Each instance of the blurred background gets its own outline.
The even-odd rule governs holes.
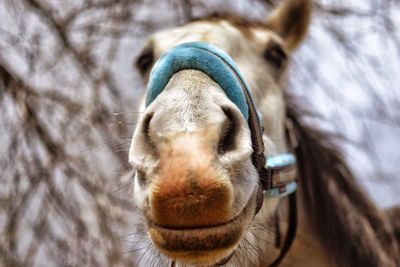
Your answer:
[[[137,217],[131,201],[131,175],[128,161],[128,151],[137,116],[138,100],[145,88],[133,64],[145,39],[153,32],[185,23],[192,18],[218,12],[239,14],[253,20],[264,20],[268,11],[280,2],[269,0],[212,1],[184,0],[70,0],[66,1],[44,0],[0,0],[0,266],[147,266],[142,256],[147,250],[138,239]],[[358,178],[360,184],[381,208],[400,205],[400,1],[396,0],[323,0],[314,2],[314,14],[309,36],[295,55],[289,74],[290,81],[287,91],[310,109],[304,118],[308,122],[330,133]]]

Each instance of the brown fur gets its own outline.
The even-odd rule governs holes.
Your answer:
[[[307,215],[325,249],[332,257],[337,266],[346,266],[351,267],[355,266],[372,267],[382,266],[389,267],[396,267],[400,261],[399,252],[399,246],[395,239],[391,223],[385,215],[378,210],[376,206],[369,200],[356,183],[352,173],[346,165],[340,154],[329,141],[326,134],[304,125],[298,117],[301,113],[292,101],[288,107],[288,114],[295,126],[295,133],[299,141],[299,145],[295,151],[298,159],[299,175],[303,194],[302,195]]]

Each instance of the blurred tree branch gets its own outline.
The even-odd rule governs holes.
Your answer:
[[[1,116],[0,135],[1,140],[0,169],[0,259],[6,266],[40,266],[46,264],[56,266],[136,266],[141,259],[136,253],[144,252],[136,240],[130,243],[126,236],[135,236],[134,225],[138,219],[131,204],[130,176],[127,151],[136,119],[135,104],[142,85],[129,67],[145,36],[157,29],[186,22],[199,13],[210,14],[216,11],[209,8],[211,2],[190,0],[180,1],[100,0],[76,1],[18,0],[0,2],[0,47],[0,112]],[[328,4],[314,1],[315,16],[319,24],[312,29],[309,40],[294,64],[291,78],[295,86],[322,91],[332,101],[349,110],[364,128],[366,122],[373,122],[395,130],[400,128],[398,78],[387,74],[388,52],[400,59],[400,42],[396,14],[389,10],[399,10],[399,1],[370,1],[361,9],[344,2],[333,1]],[[328,41],[334,43],[335,50],[329,49],[347,60],[339,68],[329,71],[337,75],[333,78],[324,76],[319,70],[325,61],[320,55],[316,61],[316,53]],[[372,154],[379,152],[379,146],[371,145],[374,135],[367,126],[360,140],[354,140],[354,144]],[[344,94],[361,89],[369,104],[368,111],[363,105],[346,100]],[[252,18],[252,5],[256,2],[268,10],[280,1],[253,0],[242,2],[248,4],[243,15]],[[372,50],[362,46],[364,38],[376,38],[375,42],[386,45],[386,51]],[[339,128],[347,123],[341,109],[335,121]],[[338,88],[337,76],[353,84],[345,88]],[[387,87],[389,97],[382,97],[377,87]],[[295,93],[301,94],[301,88],[297,87]],[[226,0],[225,7],[233,4]],[[302,95],[314,95],[308,91]]]

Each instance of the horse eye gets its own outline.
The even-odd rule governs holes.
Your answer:
[[[136,66],[137,66],[139,70],[142,75],[145,75],[147,71],[149,71],[150,68],[153,63],[154,59],[154,52],[152,47],[146,47],[138,58],[136,62]]]
[[[274,66],[278,68],[282,67],[282,66],[287,60],[287,55],[280,45],[275,45],[270,47],[269,47],[265,50],[264,54],[264,58]]]

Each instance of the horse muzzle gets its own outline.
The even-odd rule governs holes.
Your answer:
[[[171,228],[159,225],[153,222],[149,218],[148,223],[148,231],[152,241],[159,250],[165,255],[176,261],[198,266],[214,266],[231,257],[241,240],[247,227],[251,221],[254,211],[256,194],[254,194],[242,211],[234,218],[224,223],[213,225],[190,228]]]

